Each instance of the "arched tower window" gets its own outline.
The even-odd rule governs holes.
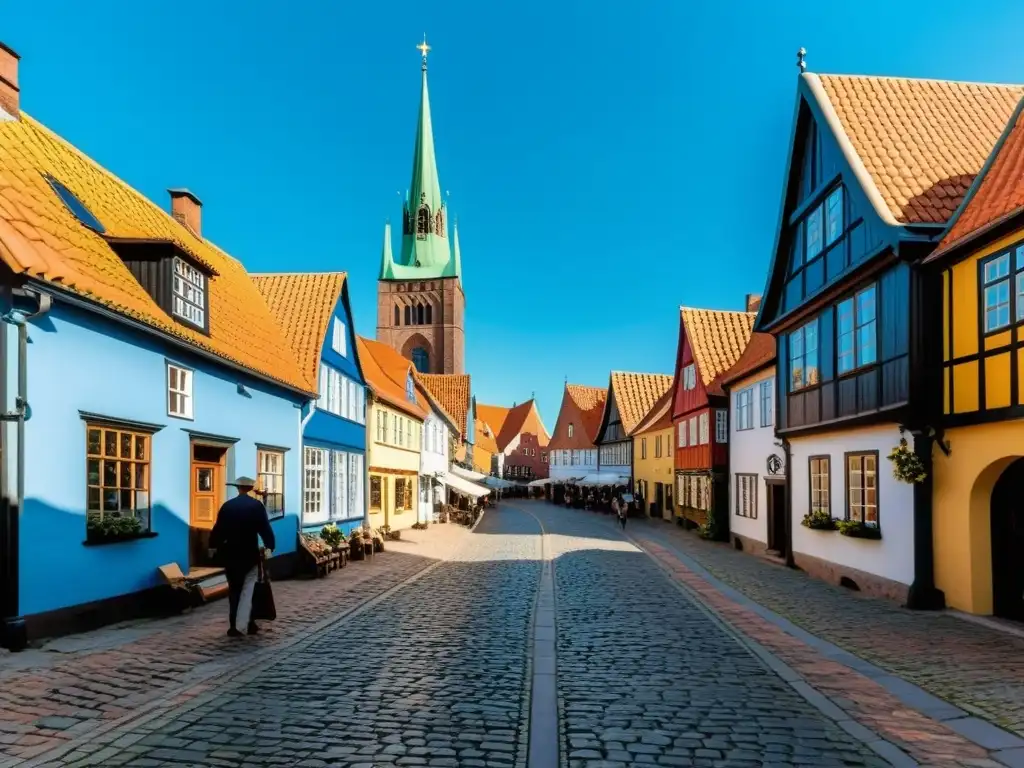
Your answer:
[[[430,232],[431,224],[431,216],[429,208],[427,205],[421,205],[417,212],[417,226],[416,233],[418,237],[424,237]]]
[[[444,237],[445,220],[444,213],[445,213],[444,208],[442,208],[436,212],[434,232],[440,237]]]
[[[404,309],[404,315],[405,325],[411,325],[411,307],[407,305]]]
[[[399,306],[396,304],[394,308],[394,325],[396,326],[400,325],[401,321],[400,312]]]
[[[412,350],[412,361],[416,369],[422,373],[430,373],[429,360],[429,353],[423,347],[417,347]]]
[[[417,307],[417,321],[420,325],[424,324],[425,320],[425,313],[424,306],[420,303]]]
[[[425,321],[427,325],[432,324],[432,305],[428,304],[425,311]]]

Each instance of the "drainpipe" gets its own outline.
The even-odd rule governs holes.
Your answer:
[[[793,555],[792,484],[791,445],[787,438],[782,437],[781,442],[784,453],[785,483],[785,534],[786,544],[785,565],[790,568],[796,568],[795,560]]]
[[[936,588],[934,581],[934,556],[932,507],[933,503],[934,477],[932,456],[934,440],[930,430],[926,432],[916,430],[911,433],[913,437],[915,453],[921,461],[925,471],[925,480],[913,485],[914,547],[914,581],[908,592],[907,607],[916,610],[940,610],[945,608],[944,593]]]
[[[28,400],[27,358],[28,321],[45,315],[53,304],[49,294],[26,289],[23,294],[35,299],[36,309],[30,313],[14,308],[0,318],[4,323],[16,326],[18,335],[18,380],[14,412],[4,412],[0,418],[3,422],[16,421],[17,458],[16,503],[11,505],[7,487],[3,490],[7,501],[0,520],[0,557],[4,570],[4,591],[0,598],[0,645],[14,651],[23,650],[27,644],[27,632],[24,618],[20,614],[20,564],[19,559],[20,537],[19,526],[25,498],[25,424],[30,415]]]

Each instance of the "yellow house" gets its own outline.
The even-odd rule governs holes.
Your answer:
[[[496,435],[488,423],[476,418],[475,423],[475,443],[473,447],[473,470],[488,475],[492,474],[494,459],[500,453],[496,440]]]
[[[673,393],[670,388],[657,400],[649,412],[636,427],[633,434],[633,446],[635,491],[643,505],[643,511],[646,515],[672,520],[674,516],[673,489],[674,485],[674,458],[673,431],[671,407]]]
[[[368,519],[370,526],[376,529],[386,526],[395,531],[416,524],[422,426],[428,412],[428,404],[416,386],[411,362],[387,345],[359,337],[359,358],[362,364],[364,378],[371,391],[367,415],[367,459],[369,480]]]
[[[943,326],[942,343],[943,427],[933,456],[934,494],[932,507],[935,580],[949,606],[973,613],[1024,619],[1024,433],[1024,206],[1024,183],[1019,170],[1024,159],[1024,127],[1020,118],[1022,101],[936,249],[925,261],[941,272]]]

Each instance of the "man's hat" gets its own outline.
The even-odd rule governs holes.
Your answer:
[[[236,478],[234,482],[228,483],[230,485],[237,487],[256,487],[256,481],[249,477],[244,475]]]

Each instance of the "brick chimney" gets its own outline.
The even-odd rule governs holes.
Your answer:
[[[746,312],[757,312],[761,303],[761,294],[746,294],[745,298]]]
[[[17,119],[20,115],[20,92],[18,84],[18,72],[20,56],[13,50],[0,42],[0,110]]]
[[[201,237],[202,202],[192,193],[186,189],[168,189],[171,199],[171,212],[173,217],[191,230],[197,237]]]

